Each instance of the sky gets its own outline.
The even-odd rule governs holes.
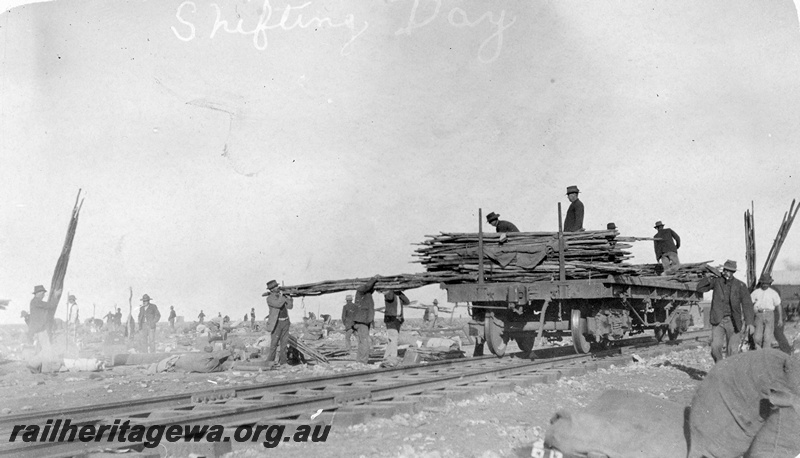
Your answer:
[[[737,260],[744,280],[744,211],[754,205],[759,269],[791,200],[800,196],[800,25],[793,1],[519,0],[300,0],[133,1],[61,0],[15,6],[0,12],[0,298],[12,300],[0,321],[14,324],[28,307],[34,284],[49,286],[78,189],[86,192],[64,289],[77,296],[82,317],[102,316],[116,305],[126,311],[131,287],[134,307],[146,292],[163,311],[172,306],[186,319],[223,312],[236,319],[255,306],[259,317],[268,313],[262,294],[269,279],[290,284],[423,271],[412,256],[416,244],[439,232],[477,232],[479,210],[498,213],[524,231],[556,231],[559,203],[567,210],[566,186],[577,185],[586,208],[585,228],[602,229],[613,220],[625,236],[652,237],[657,219],[681,235],[681,262]],[[339,315],[345,293],[296,300],[293,321],[310,311]],[[774,269],[800,272],[800,229],[793,228]],[[434,285],[408,292],[419,303],[446,302],[446,292]],[[655,262],[651,242],[638,242],[632,250],[638,263]]]

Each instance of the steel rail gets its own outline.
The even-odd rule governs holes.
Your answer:
[[[293,418],[315,411],[335,412],[349,406],[380,406],[381,402],[400,400],[405,396],[432,394],[448,389],[464,387],[483,381],[501,381],[508,377],[532,375],[551,369],[589,361],[597,357],[620,353],[624,346],[594,354],[574,354],[523,362],[519,359],[487,357],[453,360],[396,368],[354,372],[221,390],[211,390],[193,395],[174,395],[124,402],[3,417],[0,423],[0,437],[10,437],[7,427],[13,425],[43,424],[47,420],[70,419],[71,425],[110,424],[109,416],[119,415],[119,419],[143,426],[180,424],[191,426],[212,423],[233,426],[261,423],[266,421]],[[103,442],[86,443],[76,442],[54,442],[22,443],[0,443],[0,455],[29,456],[73,456],[87,453],[102,446],[113,448],[130,447],[131,443]],[[660,346],[653,338],[646,342],[647,337],[629,339],[638,342],[630,348],[641,349]],[[709,331],[701,331],[679,336],[672,344],[703,338]]]

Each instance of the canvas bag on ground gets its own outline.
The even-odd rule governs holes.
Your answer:
[[[553,418],[545,436],[545,445],[558,450],[568,456],[573,455],[584,456],[591,454],[616,458],[686,458],[687,446],[684,430],[686,407],[673,402],[642,393],[619,390],[608,390],[584,410],[579,412],[559,411]]]
[[[800,362],[777,350],[763,349],[735,355],[720,362],[710,371],[694,395],[691,406],[690,425],[690,449],[689,458],[712,457],[737,457],[745,454],[771,414],[777,410],[778,405],[792,405],[800,394]],[[773,439],[782,440],[790,435],[798,435],[797,430],[774,431]],[[782,412],[783,422],[791,420],[789,412]],[[770,428],[777,428],[782,424],[773,419]],[[769,427],[764,434],[769,433]]]

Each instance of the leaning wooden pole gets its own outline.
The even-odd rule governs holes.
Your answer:
[[[67,232],[61,254],[57,262],[51,282],[51,286],[48,299],[48,303],[57,305],[49,311],[48,321],[52,327],[57,309],[57,306],[61,296],[74,238],[77,226],[79,215],[83,202],[81,195],[81,191],[79,189],[68,226]]]
[[[744,216],[746,251],[746,260],[747,268],[746,272],[747,278],[747,286],[750,291],[754,290],[757,282],[756,273],[756,249],[755,242],[754,219],[754,208],[751,200],[751,210],[746,210]]]

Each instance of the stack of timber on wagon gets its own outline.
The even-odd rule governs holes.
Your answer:
[[[654,264],[630,265],[629,243],[647,238],[619,237],[616,230],[563,233],[446,234],[431,237],[415,254],[430,273],[466,274],[477,271],[477,279],[469,282],[444,282],[440,286],[448,292],[448,302],[468,302],[472,304],[470,334],[485,341],[492,353],[502,357],[509,340],[514,339],[522,351],[532,351],[538,336],[540,345],[546,337],[571,336],[576,350],[582,354],[590,351],[592,343],[602,345],[652,329],[659,340],[666,334],[672,339],[687,328],[691,320],[689,312],[703,297],[696,290],[696,282],[709,268],[706,262],[683,265],[668,275],[660,275],[662,266]]]

